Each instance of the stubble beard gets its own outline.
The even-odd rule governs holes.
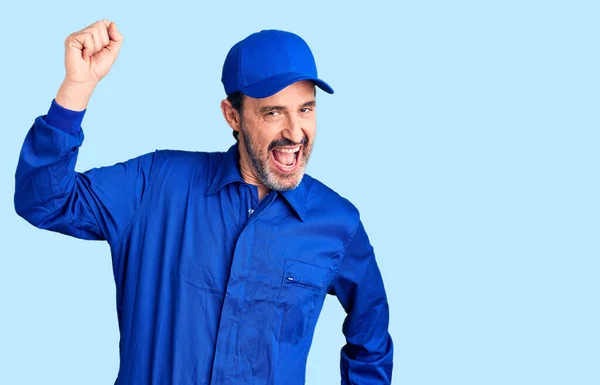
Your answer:
[[[275,140],[270,144],[266,154],[258,146],[251,136],[249,135],[243,122],[241,124],[241,132],[243,137],[244,145],[252,166],[256,172],[257,176],[262,184],[270,190],[279,191],[288,191],[297,188],[302,181],[307,163],[312,149],[312,143],[308,143],[306,135],[300,143],[295,143],[286,139]],[[272,148],[279,146],[292,146],[302,144],[302,152],[297,161],[300,163],[295,171],[290,174],[285,174],[269,168],[269,159]]]

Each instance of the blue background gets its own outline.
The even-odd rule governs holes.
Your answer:
[[[351,200],[360,209],[383,273],[391,308],[391,333],[396,344],[394,384],[578,384],[600,384],[600,221],[598,170],[600,155],[599,3],[595,1],[369,1],[360,3],[315,1],[194,2],[173,0],[166,2],[4,2],[1,6],[0,139],[0,384],[113,384],[118,367],[118,334],[109,248],[105,243],[83,241],[33,228],[13,212],[14,171],[23,139],[35,117],[46,112],[64,76],[63,43],[66,36],[104,17],[115,21],[126,38],[119,60],[94,93],[83,125],[86,135],[77,170],[112,164],[160,148],[216,151],[226,149],[234,141],[218,107],[223,95],[219,72],[228,49],[240,39],[260,29],[277,28],[297,32],[312,46],[321,76],[337,91],[333,96],[319,92],[318,135],[308,172]],[[328,298],[320,318],[308,362],[307,384],[339,384],[339,350],[344,342],[341,330],[344,314],[335,298]]]

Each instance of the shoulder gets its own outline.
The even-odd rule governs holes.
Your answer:
[[[356,229],[360,220],[360,214],[358,209],[351,201],[344,197],[322,182],[309,175],[305,175],[303,181],[305,185],[307,215],[320,217],[329,223],[343,225],[347,232],[353,233]]]
[[[225,152],[213,152],[191,151],[167,149],[159,149],[154,152],[154,154],[159,162],[171,165],[175,165],[189,167],[201,166],[215,162],[219,163],[224,153]]]
[[[207,184],[216,174],[225,153],[219,152],[185,151],[183,150],[162,149],[154,151],[154,165],[153,170],[154,178],[160,180],[162,185],[166,187],[166,185],[178,186],[192,184]]]
[[[155,161],[162,170],[172,172],[207,171],[218,168],[224,154],[224,152],[212,152],[192,151],[165,149],[159,149],[154,152]]]
[[[309,201],[316,203],[324,204],[328,206],[333,204],[333,208],[338,209],[355,212],[358,213],[358,210],[352,202],[319,180],[307,174],[305,174],[303,181],[305,187],[307,198],[314,198]]]

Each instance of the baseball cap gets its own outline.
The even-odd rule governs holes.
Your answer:
[[[333,90],[327,83],[318,78],[316,64],[312,53],[307,43],[296,34],[285,31],[270,29],[254,33],[234,45],[230,50],[224,62],[222,74],[222,81],[227,95],[239,91],[253,98],[263,98],[273,95],[293,83],[303,80],[311,80],[325,92],[332,94]]]

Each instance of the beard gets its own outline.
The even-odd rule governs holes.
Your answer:
[[[301,182],[303,178],[305,169],[312,149],[312,143],[309,143],[308,139],[305,135],[300,143],[295,143],[288,139],[284,138],[275,140],[270,143],[266,152],[259,147],[254,139],[248,132],[243,122],[241,122],[241,132],[243,137],[244,145],[247,154],[260,182],[270,190],[281,191],[287,191],[295,189]],[[282,146],[295,146],[302,145],[302,150],[298,157],[297,162],[300,162],[296,170],[291,173],[283,173],[276,169],[269,166],[269,159],[272,148]]]

